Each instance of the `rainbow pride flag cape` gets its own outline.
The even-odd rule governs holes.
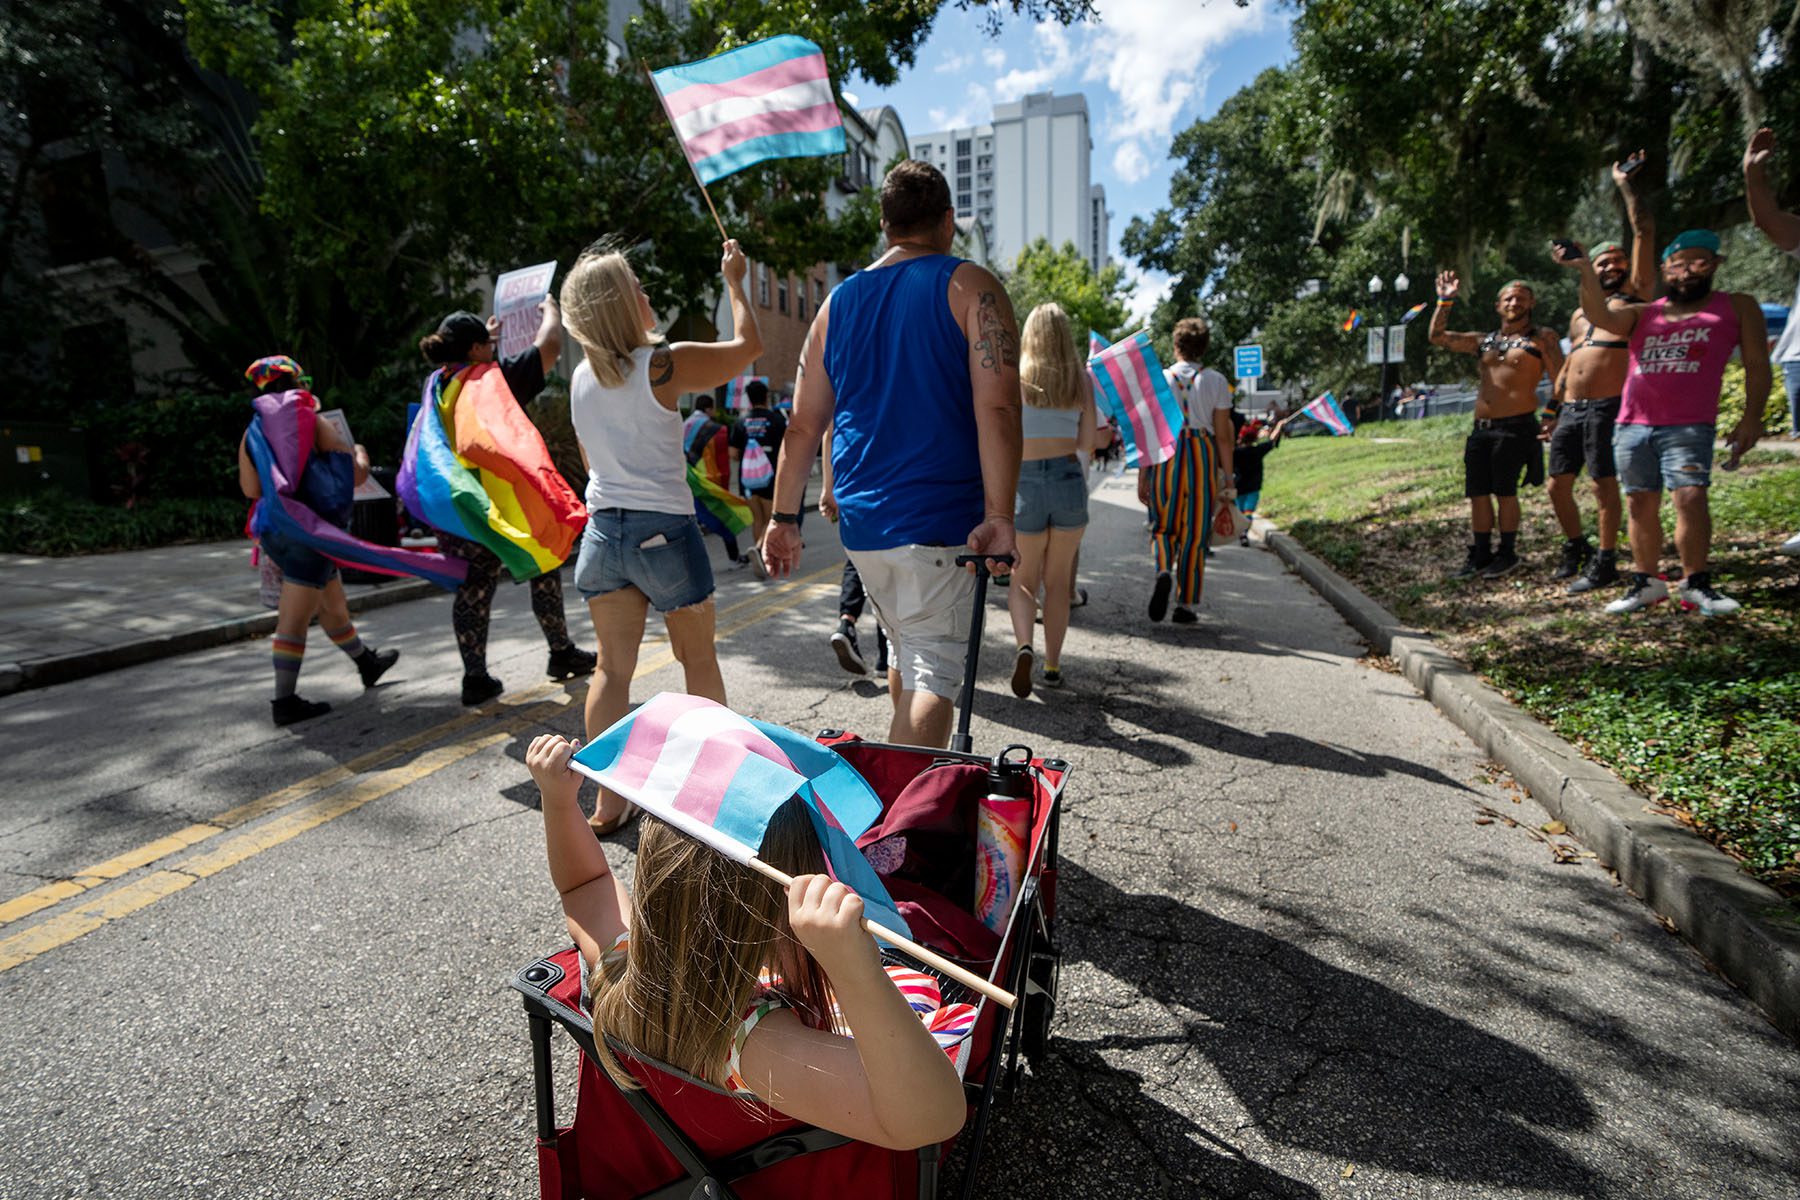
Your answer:
[[[703,186],[766,159],[838,154],[845,151],[845,135],[822,50],[817,44],[797,36],[783,35],[756,42],[698,62],[671,66],[651,73],[653,81],[690,163]]]
[[[304,545],[340,565],[388,575],[420,577],[450,591],[466,577],[467,563],[441,554],[378,545],[359,539],[321,516],[301,498],[302,481],[314,449],[318,402],[307,390],[297,390],[260,396],[253,401],[254,416],[246,437],[246,448],[261,481],[262,497],[255,503],[247,529],[255,537],[274,531],[288,541]],[[342,490],[348,501],[349,481],[343,480]]]
[[[696,516],[704,530],[724,536],[735,536],[751,526],[752,514],[748,502],[709,479],[696,465],[690,464],[687,468],[687,483],[694,497]]]
[[[416,516],[439,530],[481,545],[497,555],[515,581],[525,581],[555,569],[569,557],[586,522],[586,508],[556,468],[542,438],[512,394],[497,363],[440,368],[426,380],[418,414],[410,431],[397,484],[404,505]]]

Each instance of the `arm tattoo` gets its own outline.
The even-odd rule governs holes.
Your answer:
[[[1007,328],[999,313],[997,297],[991,292],[981,292],[978,302],[977,324],[979,337],[974,348],[981,352],[981,367],[999,372],[1001,364],[1016,369],[1019,362],[1019,346],[1017,333]]]
[[[654,348],[649,360],[649,378],[653,387],[665,386],[672,378],[675,364],[671,350],[665,344]]]

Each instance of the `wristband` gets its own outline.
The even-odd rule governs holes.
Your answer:
[[[800,521],[800,514],[794,513],[773,512],[770,519],[773,523],[785,525],[798,525]]]
[[[1439,296],[1436,301],[1437,305],[1441,307],[1447,307],[1452,306],[1455,302],[1455,298],[1446,298]]]

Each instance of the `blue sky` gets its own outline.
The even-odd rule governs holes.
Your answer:
[[[1195,120],[1211,116],[1220,104],[1263,69],[1289,61],[1288,14],[1270,0],[1254,0],[1242,9],[1229,0],[1095,0],[1100,20],[1067,28],[1019,19],[1007,21],[997,39],[985,36],[981,14],[945,6],[927,43],[895,86],[882,89],[856,78],[845,87],[859,107],[892,104],[911,134],[988,122],[994,104],[1037,91],[1086,94],[1092,123],[1094,179],[1106,187],[1115,259],[1120,235],[1133,216],[1147,215],[1166,203],[1172,166],[1167,153],[1172,136]],[[1134,279],[1134,312],[1141,316],[1153,305],[1167,281],[1126,264]]]

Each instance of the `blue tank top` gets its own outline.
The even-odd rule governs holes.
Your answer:
[[[984,499],[966,337],[949,308],[948,284],[961,259],[936,254],[854,274],[831,293],[823,362],[835,392],[832,464],[842,543],[847,549],[873,551],[913,544],[961,545],[984,517]]]

